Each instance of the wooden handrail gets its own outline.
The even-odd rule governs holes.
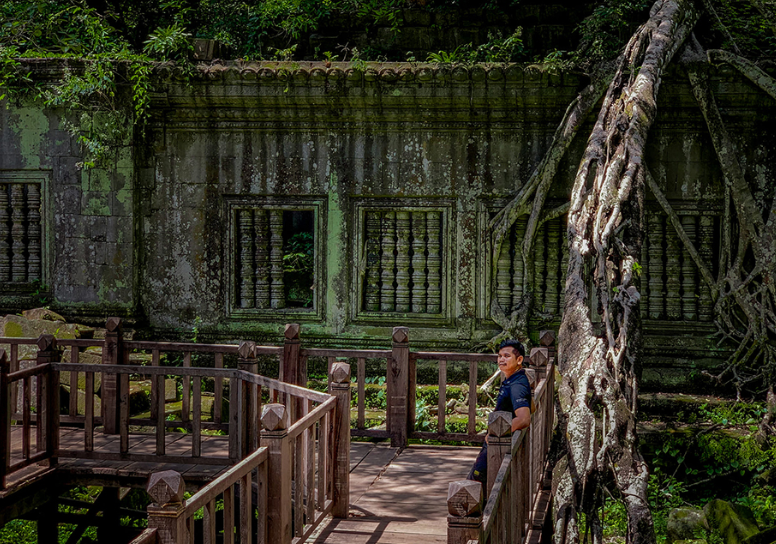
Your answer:
[[[147,528],[139,535],[128,544],[158,544],[158,536],[156,528]]]
[[[203,507],[210,501],[230,487],[243,477],[268,459],[268,447],[261,447],[253,453],[208,484],[187,500],[185,504],[185,517],[193,516],[196,511]]]
[[[334,410],[337,403],[336,397],[331,396],[324,403],[319,405],[312,411],[305,415],[295,423],[288,429],[288,435],[290,439],[294,439],[317,422],[327,413]]]

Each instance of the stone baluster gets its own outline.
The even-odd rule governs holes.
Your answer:
[[[681,251],[679,238],[673,226],[666,224],[666,313],[668,320],[680,320],[682,317],[681,298],[680,294],[681,284],[681,264],[680,259]]]
[[[0,184],[0,281],[6,282],[11,280],[11,261],[9,240],[10,236],[9,219],[9,206],[8,191],[9,185],[5,184]]]
[[[238,211],[239,216],[240,254],[240,306],[243,308],[253,308],[255,295],[254,288],[255,279],[254,274],[253,221],[253,213],[249,210],[243,209]]]
[[[28,259],[27,280],[31,282],[41,279],[41,203],[40,186],[37,184],[29,184],[27,191],[28,255]]]
[[[548,239],[547,248],[547,270],[545,300],[545,312],[554,315],[559,314],[559,294],[562,290],[559,285],[559,276],[560,236],[561,220],[557,218],[546,223]]]
[[[12,227],[11,231],[12,239],[12,253],[13,253],[11,265],[12,271],[12,281],[17,282],[22,282],[26,281],[27,264],[24,253],[25,249],[25,208],[24,185],[20,184],[11,184],[11,193]]]
[[[534,269],[534,295],[538,308],[542,308],[546,305],[545,294],[545,288],[547,268],[546,245],[545,237],[546,233],[545,224],[537,229],[534,247],[534,257],[533,261]]]
[[[427,239],[426,230],[426,212],[413,212],[412,217],[413,254],[412,259],[412,280],[413,284],[412,293],[412,313],[426,313],[427,305],[426,270],[427,263],[426,252]]]
[[[467,544],[471,541],[479,541],[482,520],[481,507],[483,490],[481,482],[470,480],[462,480],[449,483],[447,500],[448,512],[447,521],[448,525],[447,534],[447,544]]]
[[[648,271],[649,273],[648,283],[649,287],[649,318],[654,320],[663,319],[665,314],[664,311],[665,293],[664,288],[664,266],[663,257],[664,225],[662,216],[653,212],[648,217],[649,267]]]
[[[642,244],[641,256],[639,263],[641,266],[641,272],[639,278],[639,288],[641,295],[641,303],[639,304],[641,320],[648,319],[649,313],[650,296],[648,276],[649,266],[649,237],[648,233],[644,233]],[[647,227],[647,222],[645,218],[644,226]]]
[[[510,254],[511,246],[509,238],[505,238],[500,249],[498,260],[496,279],[496,296],[500,306],[508,314],[511,310],[512,305],[511,294],[511,288],[510,281],[512,273],[511,268],[511,258]]]
[[[283,210],[270,210],[269,216],[270,238],[270,273],[271,277],[270,290],[270,306],[274,309],[285,308],[285,293],[283,277]]]
[[[410,252],[410,212],[404,211],[396,212],[397,251],[396,262],[397,273],[396,274],[396,311],[403,312],[409,312],[411,308],[410,291],[410,265],[411,261]]]
[[[395,311],[395,289],[394,284],[395,278],[396,256],[396,234],[395,230],[396,226],[396,214],[393,212],[385,212],[382,217],[381,270],[381,278],[380,311]]]
[[[427,261],[428,273],[427,313],[436,314],[441,313],[441,294],[442,290],[441,279],[441,243],[442,235],[441,212],[436,211],[428,212],[427,219],[428,245],[428,257]]]
[[[259,309],[266,309],[270,307],[270,277],[269,254],[269,232],[267,211],[262,209],[256,209],[254,212],[254,241],[255,251],[254,255],[255,269],[255,307]]]
[[[526,218],[521,218],[517,220],[515,227],[511,230],[514,237],[512,244],[513,249],[512,254],[512,307],[516,306],[520,302],[523,293],[524,273],[524,264],[522,254],[522,242],[524,238],[527,222]]]
[[[714,218],[710,216],[701,216],[699,227],[699,254],[702,261],[711,271],[712,267],[713,252],[712,247],[714,236]],[[712,301],[710,287],[702,279],[700,282],[698,312],[699,320],[707,322],[712,320]]]
[[[682,316],[684,320],[691,321],[698,320],[696,291],[697,281],[696,267],[688,251],[682,246]],[[692,243],[696,244],[696,217],[692,215],[685,215],[681,217],[681,224],[686,234]]]
[[[380,311],[380,218],[378,212],[366,212],[366,262],[365,309],[368,311]]]

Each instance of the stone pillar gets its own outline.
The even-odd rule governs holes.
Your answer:
[[[478,540],[480,536],[480,530],[482,522],[481,506],[482,502],[482,486],[480,482],[469,480],[449,482],[447,504],[449,513],[447,517],[448,528],[447,533],[447,544],[467,544],[471,540]]]
[[[409,412],[408,408],[409,368],[409,329],[405,327],[394,327],[392,338],[392,354],[389,362],[387,386],[388,392],[388,409],[389,429],[391,436],[391,447],[406,447],[408,438],[408,418]]]
[[[489,496],[502,462],[505,456],[510,453],[511,447],[511,424],[513,417],[511,413],[503,411],[494,411],[489,414],[488,421],[488,449],[487,472],[487,481],[486,496]]]
[[[185,483],[181,474],[171,470],[151,474],[147,487],[147,492],[154,502],[147,507],[149,529],[157,529],[158,543],[163,544],[178,544],[186,541],[185,520],[184,516],[185,504],[183,499],[185,490]]]
[[[279,544],[287,544],[291,542],[292,535],[291,528],[291,485],[292,475],[291,460],[292,454],[290,441],[288,437],[289,415],[284,404],[266,404],[263,409],[261,420],[262,426],[261,441],[268,449],[268,462],[267,473],[268,477],[267,494],[267,541]]]
[[[120,411],[119,406],[119,376],[114,373],[103,373],[101,384],[101,400],[105,434],[117,434],[119,430]],[[122,319],[115,317],[110,317],[106,323],[106,332],[103,346],[102,363],[114,365],[123,364],[123,336]]]
[[[243,382],[240,406],[242,410],[242,424],[240,428],[242,449],[241,454],[243,458],[257,449],[259,445],[258,414],[257,386],[251,383]],[[238,366],[239,370],[254,374],[258,374],[258,363],[255,351],[255,343],[251,341],[241,341],[238,350]]]
[[[351,404],[350,383],[351,372],[350,365],[346,363],[333,363],[330,373],[330,393],[337,398],[337,404],[333,427],[333,444],[334,448],[333,463],[334,482],[332,515],[336,518],[347,519],[349,508],[349,474],[350,464],[349,460],[350,446],[350,408]]]

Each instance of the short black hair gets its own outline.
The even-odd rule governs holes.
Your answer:
[[[525,356],[525,349],[522,343],[516,340],[512,339],[508,339],[501,342],[499,346],[499,351],[506,347],[511,347],[521,356]]]

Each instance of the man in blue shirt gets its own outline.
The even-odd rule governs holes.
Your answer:
[[[505,411],[513,414],[511,429],[513,433],[530,425],[531,387],[522,365],[526,350],[518,340],[504,340],[499,347],[498,364],[503,376],[502,382],[496,402],[495,411]],[[487,479],[487,435],[486,441],[481,450],[467,479],[481,481],[484,490]]]

